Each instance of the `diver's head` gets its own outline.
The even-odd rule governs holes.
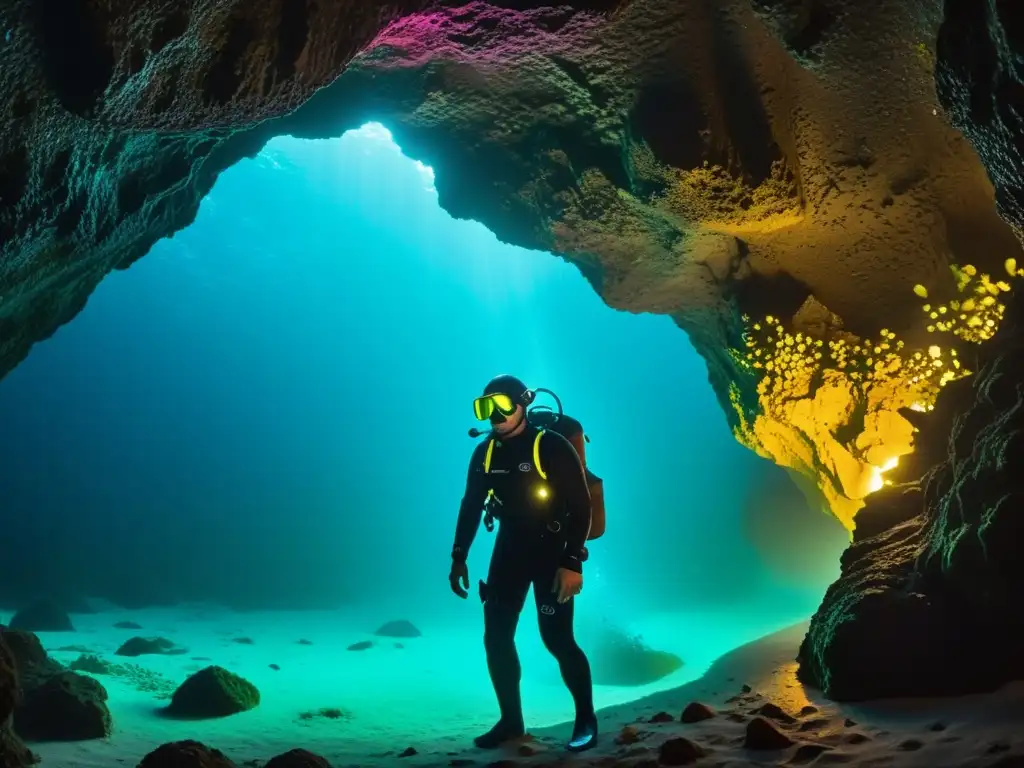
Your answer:
[[[505,374],[493,378],[484,389],[483,395],[474,401],[474,410],[476,417],[480,420],[488,419],[496,433],[503,436],[518,434],[526,425],[526,409],[533,400],[533,393],[519,378]]]

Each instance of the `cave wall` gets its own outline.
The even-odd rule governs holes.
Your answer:
[[[1011,298],[1002,328],[979,352],[978,374],[947,387],[934,412],[920,422],[919,449],[895,479],[897,483],[871,499],[860,517],[854,543],[842,557],[842,574],[826,595],[800,651],[800,677],[835,698],[853,700],[887,696],[963,693],[993,689],[1005,681],[1024,677],[1020,648],[1024,645],[1024,575],[1020,555],[1024,540],[1022,471],[1024,456],[1024,300]],[[1024,86],[1019,65],[1024,49],[1022,18],[1001,4],[945,0],[945,18],[938,35],[936,81],[945,111],[977,149],[993,180],[1000,212],[1018,234],[1024,232]]]
[[[909,447],[911,427],[898,411],[918,398],[902,381],[873,389],[847,381],[824,388],[819,375],[798,391],[765,392],[765,375],[738,359],[752,323],[769,314],[809,332],[802,310],[811,301],[853,340],[886,330],[921,346],[925,322],[910,292],[917,282],[941,290],[953,281],[947,265],[969,263],[990,271],[1020,247],[996,213],[991,185],[971,145],[944,118],[933,87],[934,45],[941,10],[934,1],[863,8],[837,0],[799,4],[720,0],[543,3],[519,2],[320,4],[163,3],[124,6],[86,2],[77,7],[82,34],[71,40],[45,16],[21,9],[10,14],[0,90],[7,108],[0,153],[0,373],[15,366],[33,344],[76,315],[102,276],[143,256],[155,240],[187,225],[219,172],[278,134],[328,138],[373,118],[388,125],[405,151],[435,168],[441,204],[456,217],[478,219],[508,243],[555,252],[575,264],[610,306],[672,315],[708,362],[709,376],[730,425],[744,444],[815,483],[836,516],[850,529],[880,461]],[[814,429],[826,409],[835,413],[828,429]]]
[[[1001,610],[1021,596],[1011,557],[1021,538],[1001,500],[1012,496],[1019,407],[1013,321],[980,351],[970,346],[972,377],[955,382],[924,421],[904,411],[901,397],[816,371],[803,390],[769,397],[758,388],[766,379],[737,356],[756,321],[770,314],[788,334],[862,339],[892,331],[910,348],[929,344],[928,319],[911,294],[955,295],[960,264],[994,275],[1020,254],[1021,202],[1020,27],[1003,5],[958,0],[863,5],[841,0],[640,0],[548,6],[532,2],[255,4],[226,0],[184,3],[84,1],[74,6],[74,25],[39,4],[4,7],[0,67],[0,373],[12,369],[33,345],[75,316],[103,275],[141,258],[155,241],[187,225],[220,171],[261,148],[271,135],[333,136],[370,118],[385,122],[408,153],[434,166],[441,203],[455,216],[478,219],[509,243],[554,251],[574,263],[611,307],[671,314],[708,361],[709,375],[730,425],[752,448],[811,479],[856,537],[804,647],[802,675],[838,697],[919,690],[965,651],[973,651],[992,626],[1017,631]],[[897,485],[864,503],[847,476],[878,468],[870,452],[892,434],[914,434],[919,458],[904,461]],[[919,618],[928,635],[871,634],[897,616]],[[1013,671],[1004,655],[994,651],[976,677],[990,682]],[[868,673],[888,657],[909,664],[893,683]],[[971,666],[948,679],[968,680]]]

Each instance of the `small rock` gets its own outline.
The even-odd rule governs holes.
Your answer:
[[[305,639],[299,639],[296,644],[304,645],[308,646],[313,644],[311,640]]]
[[[14,730],[20,737],[32,741],[79,741],[104,738],[110,735],[112,726],[110,713],[107,707],[107,693],[103,685],[93,678],[73,672],[62,672],[48,678],[40,685],[24,692],[23,700],[14,713]]]
[[[517,751],[518,754],[523,757],[531,757],[539,753],[539,749],[536,745],[529,743],[523,743],[518,746]]]
[[[822,752],[829,751],[831,747],[819,744],[813,744],[807,743],[802,744],[798,747],[789,761],[790,764],[799,765],[813,762]]]
[[[131,638],[123,644],[115,651],[115,655],[130,657],[136,657],[144,655],[180,655],[186,653],[186,649],[177,648],[173,642],[165,638],[158,637],[146,638],[136,636]]]
[[[924,746],[923,742],[917,739],[906,739],[897,746],[902,751],[916,751],[920,749]]]
[[[176,690],[167,709],[168,713],[177,717],[198,719],[224,717],[252,709],[260,704],[260,695],[258,689],[243,678],[219,666],[209,666],[188,677]]]
[[[748,718],[744,715],[739,713],[727,713],[727,719],[733,722],[742,723],[746,722]]]
[[[812,705],[805,705],[800,711],[800,716],[805,716],[815,714],[819,711],[818,708]]]
[[[417,750],[411,746],[408,747],[399,754],[399,758],[404,758],[414,756],[418,754]]]
[[[349,651],[362,651],[370,648],[374,645],[373,641],[361,641],[348,646],[347,649]]]
[[[110,674],[113,665],[93,654],[83,654],[70,663],[69,667],[72,671],[83,672],[87,672],[93,674]]]
[[[132,621],[121,621],[114,624],[112,627],[120,629],[137,630],[141,630],[142,626]]]
[[[248,637],[240,637],[236,638],[233,638],[233,642],[237,644],[248,645],[254,645],[254,641]]]
[[[854,745],[861,744],[871,740],[869,736],[860,732],[854,732],[847,735],[844,740],[846,743]]]
[[[210,748],[194,740],[185,740],[165,744],[146,755],[136,768],[236,768],[235,764],[218,750]]]
[[[659,747],[659,763],[663,765],[674,766],[688,765],[695,762],[706,754],[705,750],[690,740],[683,737],[676,737],[666,741]]]
[[[24,678],[27,671],[34,668],[50,667],[54,672],[62,670],[60,665],[50,659],[38,638],[33,632],[22,630],[4,629],[0,634],[11,654],[24,684]]]
[[[844,727],[853,727],[857,725],[857,722],[847,717],[844,721]]]
[[[639,741],[641,737],[639,730],[635,726],[629,725],[625,725],[621,730],[615,739],[616,744],[623,745],[633,744]]]
[[[92,653],[93,649],[87,646],[81,645],[76,645],[71,645],[61,646],[53,650],[57,652],[63,652],[85,654]]]
[[[294,749],[277,756],[276,756],[266,763],[265,768],[331,768],[330,764],[325,758],[303,749]]]
[[[396,643],[393,643],[393,647],[397,649],[402,649],[405,647],[404,644],[398,642],[394,642]]]
[[[775,704],[771,702],[767,702],[757,709],[755,712],[776,721],[788,724],[794,724],[797,720],[791,716]]]
[[[808,731],[821,729],[827,727],[830,721],[824,718],[818,718],[806,721],[800,725],[799,730],[804,732]]]
[[[666,712],[662,711],[653,715],[650,719],[650,723],[661,723],[672,722],[674,719],[672,715]]]
[[[781,732],[768,720],[762,717],[755,717],[747,724],[744,748],[750,750],[781,750],[793,745],[794,743],[790,738]]]
[[[930,726],[930,730],[934,732],[940,732],[946,730],[947,726],[943,723],[939,722],[935,722]]]
[[[13,630],[22,630],[32,632],[58,632],[75,631],[70,618],[65,610],[53,600],[42,600],[33,603],[18,611],[10,620],[9,628]]]
[[[270,669],[271,669],[275,671],[280,671],[280,666],[274,663],[272,663],[268,665]]]
[[[406,620],[390,621],[378,628],[374,634],[377,636],[395,638],[410,638],[419,637],[423,634],[412,623]]]
[[[752,692],[752,688],[748,685],[747,684],[743,684],[741,688],[741,692],[744,694],[748,694]]]
[[[464,768],[475,764],[473,760],[464,758],[455,758],[448,762],[450,767],[455,768]]]
[[[699,702],[691,702],[683,711],[679,719],[683,723],[695,723],[715,717],[715,712],[711,707]]]

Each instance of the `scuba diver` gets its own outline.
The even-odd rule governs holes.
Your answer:
[[[466,559],[485,510],[484,525],[491,531],[494,519],[500,521],[486,581],[478,584],[484,608],[484,640],[488,669],[500,708],[500,719],[491,730],[473,740],[478,748],[492,749],[526,734],[520,699],[521,668],[515,644],[516,629],[529,589],[533,587],[542,642],[555,658],[575,704],[576,718],[568,749],[578,753],[595,745],[598,733],[589,661],[574,638],[574,598],[583,589],[582,565],[587,556],[586,541],[603,533],[603,490],[597,531],[592,531],[592,503],[588,482],[602,482],[585,468],[583,454],[554,425],[563,418],[579,427],[579,423],[560,414],[539,428],[533,410],[527,411],[537,394],[516,377],[503,374],[491,380],[473,406],[477,420],[490,420],[491,431],[470,430],[470,437],[487,436],[473,452],[457,522],[449,581],[454,594],[466,599],[469,580]],[[577,432],[582,447],[582,427]]]

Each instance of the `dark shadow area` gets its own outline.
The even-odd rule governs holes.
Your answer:
[[[797,312],[811,294],[809,287],[798,279],[785,272],[779,271],[772,274],[752,273],[751,276],[735,284],[734,294],[742,312],[746,313],[755,323],[769,314],[789,320]]]

